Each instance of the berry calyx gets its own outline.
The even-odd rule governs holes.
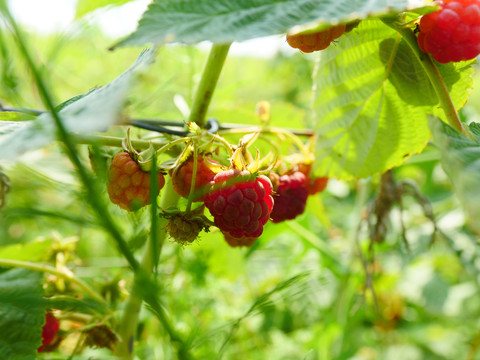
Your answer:
[[[274,223],[293,219],[304,212],[309,193],[306,185],[307,177],[301,172],[297,171],[292,174],[280,176],[278,187],[274,196],[274,206],[271,214],[271,218]]]
[[[136,210],[146,205],[150,204],[150,174],[141,170],[137,162],[126,152],[122,152],[115,155],[110,167],[108,189],[108,193],[111,201],[119,206],[123,209],[131,211]],[[164,176],[158,172],[158,191],[165,185]]]
[[[218,173],[213,179],[210,190],[205,198],[205,204],[214,218],[215,225],[225,234],[228,239],[234,238],[240,241],[244,238],[257,238],[263,233],[263,226],[269,219],[273,206],[273,199],[271,195],[272,189],[272,185],[269,179],[262,175],[258,176],[245,170],[232,169]]]
[[[420,21],[420,30],[417,40],[419,46],[421,50],[432,55],[437,62],[442,63],[455,62],[473,59],[480,54],[480,0],[445,0],[439,3],[441,9],[423,16]]]
[[[46,319],[45,323],[42,328],[42,345],[38,347],[37,352],[46,352],[48,347],[54,340],[56,335],[59,330],[59,320],[53,315],[49,311],[46,314]]]
[[[343,35],[346,29],[345,24],[340,24],[319,32],[301,34],[297,34],[291,35],[287,34],[286,40],[291,47],[300,49],[303,52],[308,53],[325,49],[329,46],[332,41],[338,38]]]
[[[197,172],[195,178],[195,190],[193,198],[193,201],[202,201],[208,189],[210,182],[216,174],[211,168],[209,164],[220,166],[219,163],[202,155],[198,155],[197,160]],[[190,191],[193,175],[194,159],[193,154],[182,164],[169,173],[171,174],[173,189],[182,197],[188,198]]]

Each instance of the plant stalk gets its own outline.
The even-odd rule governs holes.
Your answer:
[[[419,61],[426,73],[436,93],[446,117],[448,124],[466,136],[472,138],[470,132],[466,130],[460,120],[445,83],[438,69],[434,63],[430,55],[421,51],[417,43],[417,39],[411,29],[403,27],[400,23],[384,20],[385,24],[398,32],[407,43]]]
[[[211,49],[207,60],[203,70],[201,79],[196,90],[188,121],[189,122],[194,122],[201,128],[205,127],[206,115],[209,106],[223,66],[231,44],[214,44]]]
[[[154,231],[158,231],[157,236],[150,236],[146,245],[144,254],[140,264],[140,271],[135,272],[132,290],[127,300],[119,326],[116,333],[121,337],[115,350],[115,355],[124,360],[129,360],[133,358],[134,338],[136,332],[139,314],[143,300],[136,288],[141,282],[145,275],[151,275],[154,267],[155,261],[153,257],[153,251],[154,247],[151,240],[155,238],[158,243],[158,256],[160,256],[163,243],[166,237],[165,229],[167,220],[163,218],[160,218]],[[164,209],[175,206],[179,198],[178,194],[174,191],[170,178],[163,189],[163,193],[160,206]]]

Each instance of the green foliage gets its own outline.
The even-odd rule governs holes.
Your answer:
[[[0,273],[0,334],[2,335],[0,339],[0,358],[7,360],[27,360],[34,359],[37,352],[37,348],[41,345],[41,328],[45,321],[45,304],[42,298],[43,292],[41,284],[42,274],[22,269],[13,269]]]
[[[0,112],[0,121],[21,121],[34,120],[36,116],[29,114],[21,112],[10,112],[6,111],[4,112]],[[13,126],[15,125],[11,124],[9,125]]]
[[[470,219],[470,225],[478,232],[480,232],[480,226],[477,220],[480,215],[480,194],[478,190],[478,184],[480,180],[480,144],[478,143],[478,124],[472,122],[471,127],[477,139],[477,141],[473,141],[449,126],[435,118],[431,118],[430,122],[435,144],[440,149],[442,156],[442,166],[450,178],[454,189],[462,203]]]
[[[48,240],[43,241],[39,241],[31,242],[27,244],[18,244],[2,247],[0,247],[0,259],[4,259],[26,261],[44,261],[52,245],[52,241]]]
[[[412,50],[399,34],[379,20],[365,20],[351,32],[342,36],[335,45],[322,52],[315,76],[316,86],[313,121],[318,139],[316,154],[319,163],[318,174],[344,179],[353,178],[361,178],[384,172],[392,167],[401,165],[408,157],[423,150],[430,136],[427,119],[427,113],[435,113],[443,117],[442,110],[438,108],[439,100],[422,66]],[[468,97],[468,90],[472,85],[472,67],[465,64],[437,65],[454,103],[457,108],[463,105]]]
[[[76,13],[76,17],[78,18],[83,16],[93,11],[103,7],[110,6],[118,6],[123,5],[133,0],[80,0],[77,2]]]
[[[118,43],[117,46],[154,44],[175,41],[185,43],[194,43],[207,40],[217,43],[226,43],[286,32],[294,26],[316,21],[324,25],[340,22],[353,17],[357,19],[365,18],[369,15],[387,13],[394,11],[398,12],[424,5],[423,1],[395,0],[378,0],[366,2],[362,0],[321,0],[245,0],[239,1],[219,0],[215,1],[205,0],[155,0],[149,7],[143,16],[136,31],[132,34]]]
[[[128,91],[135,79],[154,59],[155,50],[153,48],[141,53],[136,62],[125,72],[109,84],[101,88],[91,91],[84,95],[77,96],[73,99],[60,105],[61,110],[59,112],[64,125],[70,132],[83,133],[90,133],[96,131],[105,131],[112,125],[121,121],[121,112],[125,104]],[[0,159],[13,159],[26,152],[47,145],[55,136],[56,131],[52,116],[48,113],[40,114],[37,119],[31,122],[14,123],[10,122],[0,123],[0,131],[7,132],[0,140]]]

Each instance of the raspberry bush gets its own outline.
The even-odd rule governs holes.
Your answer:
[[[374,359],[398,357],[455,359],[478,358],[478,285],[479,183],[480,179],[477,75],[475,59],[480,53],[480,2],[476,0],[415,1],[407,0],[335,1],[325,0],[214,0],[152,0],[133,33],[119,40],[107,39],[75,23],[75,32],[53,38],[20,27],[6,2],[0,2],[3,26],[0,35],[0,233],[0,359],[217,359]],[[270,35],[278,40],[279,54],[265,59],[238,56],[238,43]],[[77,1],[77,18],[102,6],[136,6],[137,1]],[[196,43],[212,44],[208,54]],[[131,52],[140,54],[128,68]]]

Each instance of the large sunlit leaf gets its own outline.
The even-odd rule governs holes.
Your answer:
[[[86,133],[106,131],[109,127],[121,121],[121,113],[127,99],[128,92],[139,74],[145,71],[146,67],[153,62],[155,53],[153,48],[143,52],[129,69],[106,86],[91,91],[84,95],[79,95],[61,105],[59,114],[67,130],[74,133]],[[7,159],[11,160],[28,151],[44,146],[56,138],[56,126],[50,113],[43,113],[32,121],[15,122],[9,121],[0,121],[0,159]]]
[[[43,290],[41,284],[42,274],[22,269],[14,269],[0,273],[0,358],[3,360],[29,360],[36,359],[37,349],[41,342],[42,326],[45,320],[45,312],[43,296]]]
[[[351,32],[342,36],[337,42],[322,53],[315,77],[316,89],[313,110],[313,125],[318,136],[316,159],[318,164],[317,173],[343,179],[367,177],[374,174],[381,173],[404,162],[412,154],[422,151],[430,137],[427,114],[434,114],[440,117],[444,117],[436,94],[422,66],[408,45],[397,32],[378,20],[365,20]],[[451,96],[454,105],[458,108],[463,106],[468,96],[468,89],[472,87],[472,78],[473,70],[469,61],[455,64],[437,65]]]
[[[471,220],[469,225],[480,234],[480,224],[478,220],[480,216],[480,143],[469,139],[457,131],[446,124],[435,118],[431,118],[429,122],[433,137],[434,143],[439,149],[442,155],[441,160],[442,166],[450,179],[454,189],[464,208],[468,216]],[[477,132],[478,128],[478,124],[472,124],[473,131]]]
[[[354,18],[361,19],[373,14],[378,14],[421,7],[427,3],[422,0],[263,0],[158,0],[154,0],[140,21],[137,30],[126,38],[120,41],[118,45],[133,45],[158,44],[167,41],[176,41],[186,43],[194,43],[205,40],[220,43],[238,41],[285,32],[294,26],[314,22],[325,23],[329,24]]]

